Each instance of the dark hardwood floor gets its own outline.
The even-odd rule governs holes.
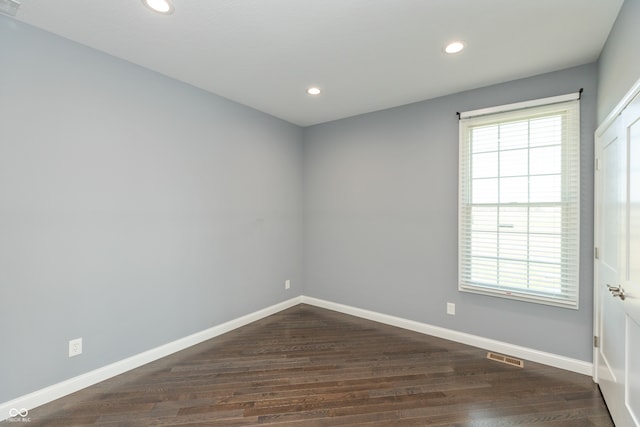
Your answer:
[[[32,410],[30,426],[71,426],[76,425],[145,426],[190,425],[226,426],[264,425],[297,426],[613,426],[597,387],[589,377],[526,361],[523,369],[485,359],[487,351],[306,305],[300,305]]]

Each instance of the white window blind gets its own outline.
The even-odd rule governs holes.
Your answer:
[[[459,290],[573,308],[578,308],[579,210],[579,156],[580,152],[579,117],[579,93],[574,96],[565,96],[533,101],[529,106],[522,103],[504,107],[460,114],[459,225]]]

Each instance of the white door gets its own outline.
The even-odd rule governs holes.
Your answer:
[[[624,131],[627,138],[628,162],[628,191],[627,210],[625,218],[628,225],[626,233],[627,249],[626,260],[622,263],[625,267],[621,283],[626,296],[624,301],[626,340],[626,361],[625,404],[637,426],[640,426],[640,97],[637,98],[627,107],[623,114]]]
[[[619,270],[623,254],[622,235],[623,213],[621,207],[624,197],[624,156],[625,143],[620,126],[621,119],[619,117],[596,142],[596,153],[598,165],[596,176],[596,239],[598,251],[596,286],[596,298],[598,306],[597,336],[600,340],[596,356],[596,371],[597,379],[610,411],[619,427],[623,425],[617,421],[621,416],[616,414],[624,412],[624,386],[625,344],[623,301],[619,298],[614,298],[607,286],[618,284]]]
[[[596,176],[596,239],[599,255],[596,265],[596,333],[600,342],[595,354],[595,375],[617,427],[640,426],[640,99],[635,99],[618,118],[596,141],[596,154],[599,167]]]

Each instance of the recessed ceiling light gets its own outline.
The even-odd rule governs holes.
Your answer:
[[[461,51],[465,48],[465,46],[464,42],[460,41],[456,41],[451,43],[450,43],[444,48],[444,52],[451,54],[459,53]]]
[[[315,87],[309,87],[306,92],[310,95],[318,95],[322,92],[321,91],[319,88]]]
[[[145,5],[151,9],[159,13],[165,14],[169,14],[173,13],[174,9],[171,3],[167,0],[141,0]]]

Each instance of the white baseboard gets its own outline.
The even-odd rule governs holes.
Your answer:
[[[469,345],[555,367],[585,375],[592,376],[594,364],[587,362],[512,344],[469,334],[431,325],[371,311],[310,297],[302,296],[302,303],[308,304],[393,326]]]
[[[0,404],[0,422],[11,417],[11,409],[21,410],[24,408],[29,410],[105,380],[202,342],[233,330],[301,303],[302,297],[296,297],[291,299],[232,320],[205,330],[138,354],[78,376],[47,387],[34,392]]]
[[[591,376],[593,365],[587,362],[481,337],[431,325],[311,297],[300,296],[274,305],[177,340],[86,373],[9,401],[0,404],[0,422],[11,417],[11,409],[21,410],[25,408],[29,410],[156,360],[233,330],[301,303],[312,305],[397,327],[517,357],[582,374]]]

